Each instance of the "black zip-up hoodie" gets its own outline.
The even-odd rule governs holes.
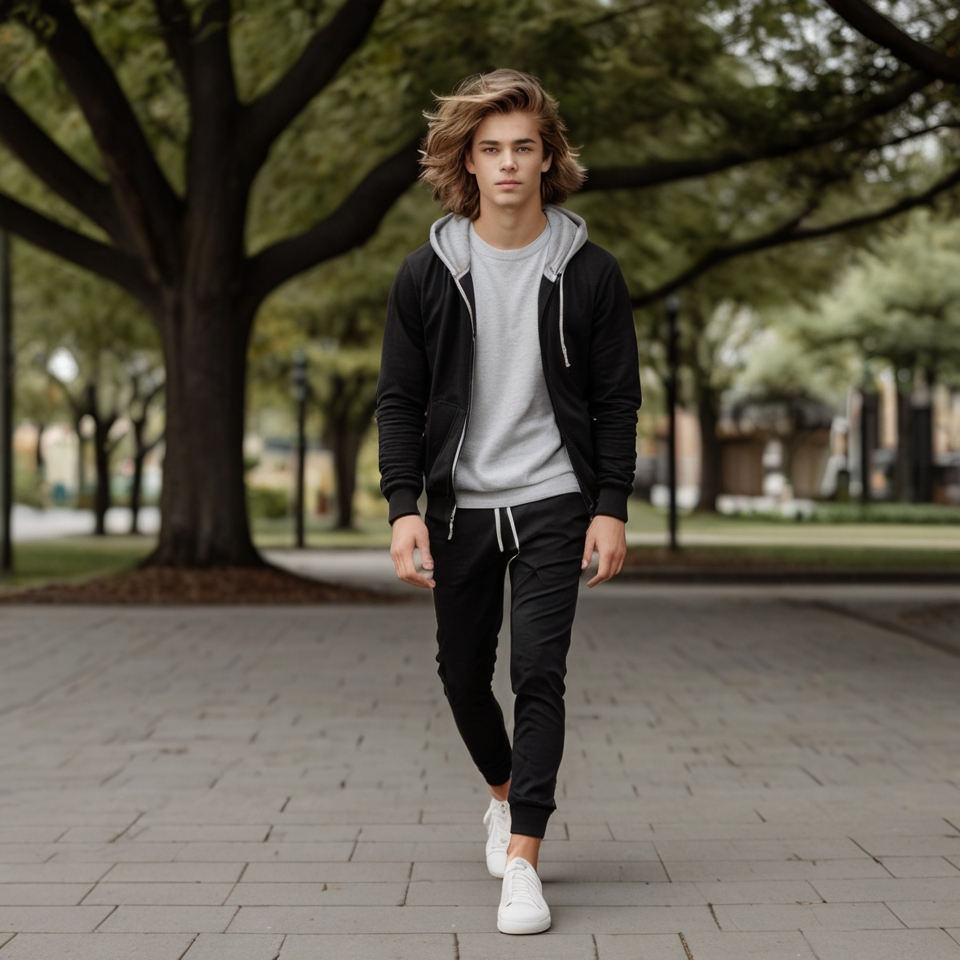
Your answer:
[[[469,264],[452,263],[438,242],[438,229],[451,217],[436,223],[429,242],[406,258],[395,279],[389,299],[377,400],[382,490],[390,505],[389,520],[418,512],[417,500],[425,485],[428,498],[427,515],[446,524],[452,537],[456,507],[454,473],[468,418],[473,376],[476,313]],[[559,214],[583,233],[570,248],[572,256],[544,272],[539,291],[539,336],[544,375],[562,441],[570,459],[589,513],[609,515],[625,521],[636,463],[636,422],[641,400],[636,337],[629,294],[614,256],[587,240],[581,218],[560,208],[547,208],[552,220]]]

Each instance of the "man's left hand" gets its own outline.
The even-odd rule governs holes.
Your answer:
[[[625,522],[613,517],[599,514],[592,521],[587,531],[581,569],[587,568],[595,552],[599,554],[599,567],[597,573],[588,583],[589,588],[610,579],[620,573],[626,554]]]

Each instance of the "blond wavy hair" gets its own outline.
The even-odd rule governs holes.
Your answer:
[[[544,148],[544,156],[552,157],[552,164],[541,178],[541,197],[543,204],[561,204],[582,185],[587,173],[577,160],[579,153],[566,141],[565,128],[558,111],[558,102],[547,94],[536,77],[512,69],[500,69],[489,73],[474,75],[463,80],[449,96],[437,97],[437,110],[423,113],[428,121],[428,133],[421,154],[421,180],[432,187],[434,199],[447,211],[474,220],[480,214],[480,195],[475,176],[467,171],[465,163],[477,127],[489,114],[505,114],[515,111],[529,112],[536,119]]]

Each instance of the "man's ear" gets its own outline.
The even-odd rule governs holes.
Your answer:
[[[547,154],[541,166],[541,173],[545,173],[552,167],[553,154]]]
[[[468,172],[473,175],[476,175],[476,170],[472,155],[472,146],[468,147],[464,155],[464,165]]]

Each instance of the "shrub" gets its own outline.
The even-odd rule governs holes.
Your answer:
[[[289,512],[288,497],[287,492],[281,489],[262,487],[247,487],[247,501],[248,513],[251,518],[264,519],[276,519],[286,517]]]

